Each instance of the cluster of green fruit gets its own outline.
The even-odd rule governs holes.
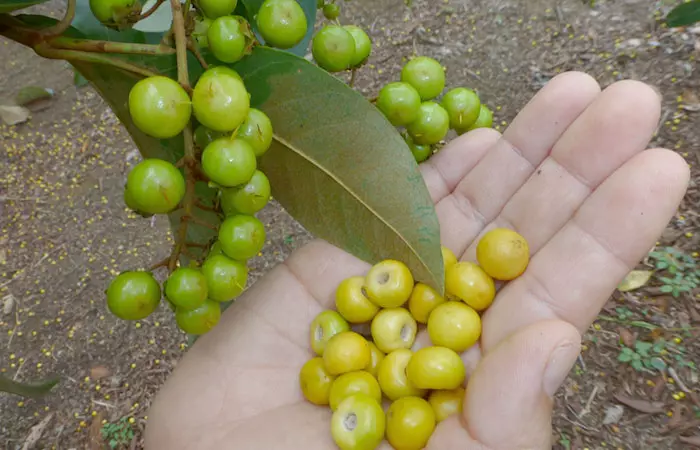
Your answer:
[[[332,411],[331,433],[335,443],[343,450],[369,450],[377,448],[385,438],[395,450],[418,450],[425,447],[439,422],[462,411],[466,373],[460,354],[478,342],[482,332],[481,315],[493,302],[496,293],[494,280],[509,281],[521,275],[529,264],[529,248],[525,239],[511,229],[497,228],[484,234],[477,244],[477,263],[458,260],[448,248],[442,247],[445,276],[445,297],[426,284],[415,281],[408,267],[400,261],[388,259],[373,265],[365,276],[350,276],[338,285],[335,295],[335,310],[324,310],[311,321],[309,343],[315,356],[304,363],[299,372],[300,389],[306,399],[315,405],[329,406]],[[417,333],[425,328],[432,344],[413,351]],[[385,411],[384,398],[388,404]]]
[[[492,111],[484,104],[473,90],[463,87],[454,88],[446,92],[439,103],[434,100],[444,91],[446,81],[444,68],[437,60],[424,56],[418,56],[407,62],[401,70],[401,81],[390,82],[381,89],[375,103],[393,126],[406,128],[403,135],[417,162],[423,162],[433,153],[435,145],[445,138],[451,128],[460,135],[476,128],[492,126],[493,116]]]

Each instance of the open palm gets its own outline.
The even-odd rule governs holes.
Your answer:
[[[420,167],[441,221],[441,242],[464,260],[475,260],[475,241],[487,230],[500,225],[514,229],[529,241],[532,261],[523,276],[501,287],[492,306],[484,315],[481,342],[463,355],[469,379],[462,414],[440,422],[428,445],[428,449],[550,449],[552,398],[579,354],[580,334],[589,326],[617,284],[649,250],[674,213],[686,189],[689,173],[685,161],[673,152],[662,149],[645,150],[659,119],[659,96],[642,82],[622,81],[602,91],[591,77],[577,72],[557,76],[531,100],[502,136],[492,129],[478,129],[455,140]],[[297,384],[300,367],[312,356],[308,340],[308,327],[316,314],[333,306],[335,289],[343,278],[365,273],[369,266],[326,242],[315,241],[300,249],[260,280],[226,311],[219,326],[196,342],[159,393],[149,415],[145,446],[150,450],[291,449],[335,449],[330,433],[330,409],[306,403]],[[416,345],[425,345],[428,336],[420,336]]]

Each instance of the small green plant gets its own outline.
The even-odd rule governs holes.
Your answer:
[[[632,348],[623,345],[618,357],[618,361],[630,364],[635,370],[640,371],[652,372],[652,369],[662,370],[666,368],[667,364],[661,356],[665,353],[667,343],[664,339],[660,339],[653,343],[637,340]]]
[[[632,311],[625,307],[616,307],[615,310],[620,320],[624,321],[632,318],[633,314]]]
[[[119,421],[112,423],[107,423],[103,425],[101,432],[104,439],[108,444],[111,449],[114,449],[121,445],[127,446],[134,439],[134,432],[131,425],[128,421],[127,417],[122,417]]]
[[[659,251],[654,251],[649,254],[650,259],[654,260],[654,266],[657,270],[655,277],[664,284],[660,287],[661,292],[669,293],[676,298],[685,292],[690,292],[700,284],[700,271],[694,258],[680,250],[672,247],[666,247]]]

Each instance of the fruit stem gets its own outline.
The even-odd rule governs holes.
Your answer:
[[[186,91],[191,92],[191,87],[190,87],[187,62],[187,35],[186,37],[184,18],[182,12],[182,5],[179,0],[170,0],[171,4],[173,19],[173,30],[175,38],[177,61],[177,65],[178,81]],[[193,153],[191,157],[195,157]]]
[[[201,54],[197,45],[191,37],[189,37],[187,43],[187,47],[194,55],[197,59],[205,71],[209,68],[208,64]]]
[[[155,4],[147,11],[140,16],[138,20],[142,20],[145,19],[154,13],[165,1],[166,0],[157,0]]]
[[[348,84],[351,88],[354,87],[354,83],[355,83],[357,69],[355,68],[354,67],[351,71],[351,76]]]
[[[63,49],[76,50],[99,53],[139,54],[148,55],[168,55],[177,53],[175,49],[162,44],[158,45],[141,44],[79,39],[61,37],[57,37],[48,41],[51,46],[58,49]]]
[[[186,220],[183,215],[183,220],[185,220],[192,223],[212,230],[217,232],[218,228],[216,226],[209,223],[197,217],[190,215],[189,216],[188,215]]]
[[[218,212],[216,208],[206,205],[199,201],[196,201],[195,204],[196,207],[200,209],[205,211]]]
[[[168,257],[160,261],[159,261],[151,266],[148,270],[149,271],[153,271],[161,267],[165,267],[168,266],[168,265],[170,258]]]
[[[51,26],[44,29],[40,32],[42,37],[46,38],[51,37],[58,36],[64,33],[70,27],[73,20],[75,16],[76,8],[76,0],[68,0],[66,12],[63,18],[57,23]]]

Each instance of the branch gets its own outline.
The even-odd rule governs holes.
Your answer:
[[[153,55],[169,55],[177,53],[175,49],[162,44],[156,45],[129,43],[94,40],[89,40],[61,37],[57,37],[48,41],[51,46],[58,49],[62,49],[77,50],[96,53],[109,53],[130,54]]]
[[[70,27],[73,20],[75,16],[76,8],[76,0],[68,0],[66,12],[63,18],[57,23],[45,29],[41,30],[41,35],[45,38],[49,37],[58,36],[64,33]]]
[[[189,37],[187,43],[187,47],[194,55],[197,59],[205,71],[209,68],[208,64],[201,54],[197,45],[191,37]]]
[[[146,12],[142,14],[139,18],[139,20],[141,20],[145,19],[153,14],[165,1],[166,0],[157,0],[157,2]]]
[[[185,149],[184,164],[186,183],[186,189],[183,201],[183,213],[181,217],[178,232],[175,243],[168,262],[168,268],[170,272],[174,271],[180,256],[186,244],[187,233],[189,222],[193,220],[192,210],[195,202],[195,190],[196,178],[193,169],[197,163],[194,156],[193,135],[191,124],[188,124],[183,131]]]
[[[173,30],[175,37],[177,61],[178,82],[189,92],[191,91],[189,80],[187,61],[187,38],[185,30],[184,18],[182,12],[182,6],[179,0],[170,0],[171,4],[173,19]]]
[[[40,56],[50,59],[60,59],[70,61],[78,61],[109,65],[124,70],[141,75],[145,77],[157,76],[159,74],[137,65],[129,63],[120,59],[94,53],[62,49],[56,49],[51,47],[47,44],[40,44],[34,47],[35,52]]]

